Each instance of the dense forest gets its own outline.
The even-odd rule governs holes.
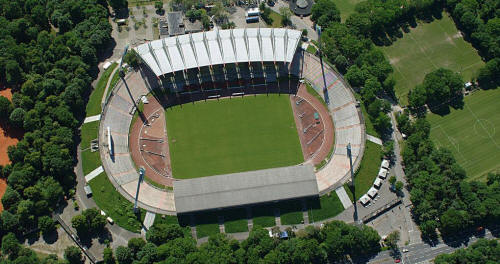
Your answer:
[[[111,26],[108,21],[108,10],[106,1],[88,0],[0,0],[0,82],[13,90],[12,104],[4,98],[0,98],[2,112],[0,118],[24,131],[24,138],[15,146],[8,147],[8,155],[13,164],[1,168],[1,176],[7,179],[8,187],[2,199],[2,203],[5,209],[0,216],[0,231],[1,235],[11,232],[18,235],[37,228],[44,229],[52,220],[48,217],[65,196],[72,196],[75,182],[74,168],[76,153],[76,146],[79,140],[78,123],[84,115],[86,100],[91,90],[91,81],[95,78],[98,50],[102,50],[110,41]]]

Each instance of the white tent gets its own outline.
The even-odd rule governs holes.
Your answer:
[[[375,198],[375,195],[376,197],[378,191],[375,187],[371,187],[368,192],[369,193],[367,193],[369,197],[374,198]]]
[[[374,187],[380,188],[379,187],[381,186],[382,182],[383,181],[379,178],[376,178],[374,182]]]
[[[387,169],[383,168],[380,168],[378,175],[379,178],[384,179],[387,177],[387,171],[388,173]]]
[[[108,61],[103,64],[103,69],[106,70],[112,65],[112,63]]]
[[[366,195],[363,195],[360,199],[360,201],[362,205],[366,205],[370,200],[371,199],[367,196],[369,195],[364,194]]]
[[[389,168],[389,160],[385,159],[381,162],[381,167],[387,169]]]

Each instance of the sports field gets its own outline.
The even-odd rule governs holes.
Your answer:
[[[364,0],[334,0],[334,2],[339,10],[340,12],[342,22],[345,22],[348,16],[354,12],[356,4],[363,1]]]
[[[274,95],[267,95],[248,96],[241,98],[224,99],[177,106],[166,110],[166,120],[172,168],[173,178],[183,179],[278,167],[294,165],[304,161],[288,95]]]
[[[403,104],[407,104],[407,95],[409,91],[422,82],[426,74],[440,67],[447,68],[460,73],[464,81],[468,81],[480,67],[484,65],[476,50],[472,47],[470,43],[465,42],[463,38],[457,30],[456,26],[447,13],[443,13],[443,18],[429,23],[419,23],[416,28],[412,28],[408,34],[405,32],[403,38],[399,39],[390,46],[382,48],[394,68],[394,77],[396,81],[395,92],[399,100]]]
[[[500,125],[500,89],[479,91],[471,95],[464,98],[465,104],[464,108],[459,110],[452,109],[451,113],[442,117],[436,114],[429,114],[427,118],[431,124],[431,137],[438,147],[445,147],[452,151],[459,164],[466,170],[468,179],[485,180],[487,172],[500,169]]]

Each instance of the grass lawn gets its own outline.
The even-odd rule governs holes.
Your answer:
[[[218,219],[217,214],[214,212],[211,212],[207,213],[203,213],[197,214],[195,218],[196,220],[196,227],[197,237],[200,238],[218,234],[220,230],[219,231]]]
[[[253,224],[254,226],[258,225],[262,227],[272,227],[276,225],[275,218],[274,210],[274,206],[273,206],[269,205],[263,205],[252,207]]]
[[[154,222],[154,225],[159,224],[179,224],[179,220],[178,220],[177,216],[168,215],[164,215],[156,214]]]
[[[334,2],[339,10],[341,15],[341,19],[344,23],[348,16],[354,12],[356,4],[364,0],[334,0]]]
[[[95,122],[86,123],[81,126],[81,130],[80,135],[81,133],[81,139],[80,146],[82,150],[85,149],[90,148],[90,144],[91,140],[98,138],[99,121],[95,121]]]
[[[375,129],[372,122],[371,121],[367,112],[366,107],[363,102],[360,95],[357,93],[355,93],[355,98],[360,101],[360,104],[365,124],[366,133],[373,136],[380,138],[380,136],[378,132]]]
[[[281,28],[282,26],[282,21],[281,23],[282,18],[280,14],[274,11],[271,11],[270,16],[270,17],[272,20],[273,21],[271,27],[276,28]]]
[[[109,180],[106,174],[103,172],[89,182],[89,184],[93,192],[93,199],[99,208],[105,212],[110,217],[114,220],[115,224],[123,228],[132,232],[139,233],[145,216],[146,211],[140,208],[140,215],[139,220],[133,212],[133,204],[126,199],[116,190]]]
[[[248,231],[248,225],[246,209],[244,208],[239,208],[235,209],[231,209],[222,211],[218,214],[224,217],[224,221],[225,231],[227,233],[231,233],[244,232]]]
[[[82,167],[84,175],[86,175],[91,172],[98,167],[102,165],[101,159],[98,151],[94,152],[91,152],[90,149],[81,152],[82,163]]]
[[[114,75],[110,78],[112,78],[110,84],[108,91],[107,89],[106,97],[108,97],[111,92],[120,79],[119,72],[120,71],[116,71]],[[124,69],[125,74],[126,73],[128,72],[127,69]]]
[[[182,179],[279,167],[294,165],[303,162],[303,156],[292,113],[290,101],[287,95],[260,95],[241,98],[224,99],[217,101],[198,102],[166,109],[166,119],[173,174],[175,178]]]
[[[390,46],[382,48],[394,68],[394,77],[396,81],[395,91],[396,95],[402,104],[407,104],[407,95],[409,91],[422,82],[426,74],[440,67],[447,68],[460,73],[465,81],[469,81],[476,71],[484,65],[476,50],[470,44],[466,42],[458,32],[454,23],[447,13],[443,13],[443,18],[429,23],[424,23],[420,22],[416,28],[411,29],[408,34],[404,33],[404,37],[399,39]]]
[[[354,197],[356,201],[363,195],[371,188],[376,177],[377,177],[380,166],[382,154],[381,146],[367,140],[366,145],[365,151],[359,168],[355,175],[355,197]],[[352,191],[346,183],[344,187],[352,202],[353,200],[353,196]]]
[[[114,63],[103,73],[98,81],[96,86],[92,92],[89,98],[86,109],[86,117],[90,116],[97,115],[101,113],[101,102],[107,82],[113,70],[117,67],[117,63]]]
[[[305,50],[308,52],[315,55],[317,51],[316,47],[312,45],[308,45],[307,49]]]
[[[500,128],[500,89],[493,90],[480,90],[471,95],[464,98],[465,105],[463,109],[453,110],[452,108],[450,113],[444,116],[433,114],[429,114],[427,119],[431,124],[431,138],[438,147],[445,147],[453,152],[455,158],[458,162],[466,171],[468,179],[475,180],[485,180],[487,172],[500,169],[500,131],[495,131]]]
[[[308,212],[309,220],[311,223],[331,218],[337,215],[342,212],[343,212],[344,208],[339,198],[335,192],[330,192],[332,193],[324,195],[317,199],[308,199],[308,208],[309,208]]]
[[[280,210],[280,214],[281,222],[282,225],[289,225],[298,224],[302,223],[303,220],[302,203],[300,200],[289,200],[291,201],[287,201],[279,202],[277,205]]]

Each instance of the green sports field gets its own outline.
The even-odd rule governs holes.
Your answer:
[[[396,81],[396,85],[395,89],[396,95],[402,104],[407,104],[407,95],[409,91],[422,82],[426,74],[440,67],[447,68],[460,73],[464,81],[468,81],[480,67],[484,65],[476,50],[470,44],[466,42],[458,32],[454,23],[447,13],[443,13],[443,18],[429,23],[419,23],[416,28],[412,28],[408,34],[404,33],[403,38],[399,39],[390,46],[382,48],[394,69],[394,77]]]
[[[430,114],[427,119],[431,122],[431,137],[437,146],[441,147],[445,147],[452,151],[459,164],[466,170],[468,179],[484,180],[488,172],[500,169],[500,103],[500,89],[479,91],[471,95],[464,98],[465,104],[464,109],[456,110],[451,109],[451,113],[442,117],[436,114]]]
[[[354,12],[356,4],[363,1],[364,0],[334,0],[334,2],[339,10],[340,12],[342,22],[345,22],[348,16]]]
[[[294,165],[304,161],[288,95],[274,95],[267,95],[248,96],[241,98],[224,99],[204,102],[202,101],[166,109],[166,118],[173,177],[180,179],[191,178]]]

